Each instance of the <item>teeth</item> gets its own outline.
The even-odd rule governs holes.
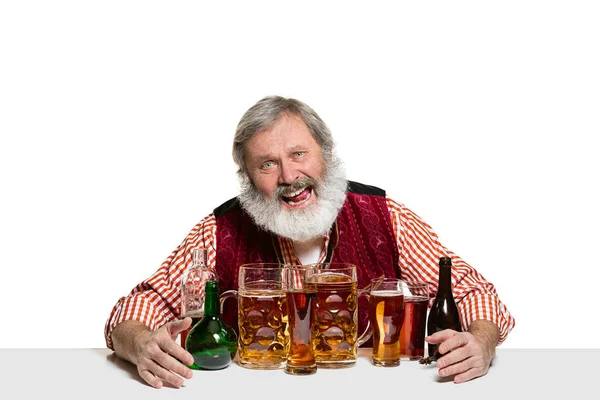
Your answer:
[[[304,200],[297,202],[289,201],[288,204],[293,206],[295,205],[302,204],[310,199],[312,195],[310,192],[309,195]]]
[[[306,189],[307,188],[304,188],[300,189],[296,190],[298,191],[293,192],[290,194],[284,195],[284,197],[286,197],[290,198],[296,196]]]

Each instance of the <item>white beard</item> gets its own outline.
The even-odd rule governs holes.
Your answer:
[[[337,217],[339,211],[345,202],[346,196],[347,182],[344,169],[339,160],[334,155],[331,160],[325,163],[326,167],[323,178],[319,181],[315,181],[309,178],[301,179],[299,183],[294,185],[296,189],[306,186],[306,182],[310,182],[314,185],[312,195],[316,195],[316,202],[300,210],[289,209],[281,204],[280,194],[290,190],[290,185],[280,185],[275,191],[273,198],[269,198],[258,191],[247,175],[243,175],[241,179],[241,193],[238,197],[242,208],[251,216],[256,225],[277,235],[288,238],[294,241],[305,242],[326,235]]]

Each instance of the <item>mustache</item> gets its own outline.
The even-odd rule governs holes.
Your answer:
[[[241,192],[238,197],[242,208],[252,219],[256,226],[280,236],[296,241],[304,242],[327,233],[334,222],[346,198],[347,181],[340,160],[333,158],[326,163],[323,175],[315,180],[302,175],[297,180],[290,184],[279,184],[268,193],[259,191],[253,181],[246,175],[241,176]],[[281,204],[282,194],[289,193],[304,189],[310,185],[317,195],[316,201],[303,209],[295,210],[289,210]]]
[[[303,189],[310,186],[316,189],[318,182],[310,177],[303,177],[296,180],[290,184],[284,184],[278,185],[274,192],[274,198],[281,198],[283,195],[288,194],[300,189]]]

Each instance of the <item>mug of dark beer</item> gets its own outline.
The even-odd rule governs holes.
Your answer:
[[[404,315],[402,328],[400,334],[400,355],[401,359],[414,361],[419,360],[424,356],[424,351],[426,324],[426,318],[428,306],[430,286],[427,282],[406,282],[402,287],[404,298]]]

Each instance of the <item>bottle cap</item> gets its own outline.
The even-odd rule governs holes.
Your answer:
[[[452,261],[450,257],[440,257],[439,264],[440,267],[444,266],[447,267],[451,267],[452,265]]]

